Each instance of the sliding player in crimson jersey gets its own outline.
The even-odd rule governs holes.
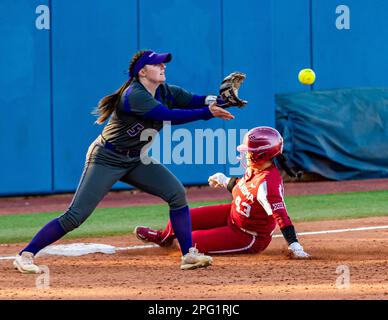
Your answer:
[[[304,251],[297,238],[295,229],[287,212],[284,200],[284,192],[282,179],[279,171],[274,162],[276,156],[288,174],[296,174],[286,166],[284,157],[282,156],[283,140],[278,131],[270,127],[258,127],[250,130],[245,136],[243,143],[237,149],[241,155],[241,160],[245,162],[246,170],[244,176],[240,178],[235,177],[229,178],[222,173],[217,173],[208,178],[211,187],[223,187],[232,192],[233,198],[232,203],[194,208],[190,210],[193,230],[192,234],[193,242],[200,252],[217,254],[228,253],[257,253],[262,251],[268,246],[272,239],[272,235],[277,223],[288,244],[288,248],[292,257],[297,258],[310,258],[309,254]],[[175,235],[170,222],[163,231],[155,230],[142,226],[136,227],[135,232],[138,238],[146,242],[152,242],[162,246],[171,246]]]

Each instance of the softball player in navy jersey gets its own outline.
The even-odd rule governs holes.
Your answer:
[[[233,115],[226,110],[217,106],[214,96],[201,96],[192,94],[177,86],[165,84],[166,63],[172,58],[170,53],[159,54],[150,50],[142,50],[135,54],[130,62],[129,71],[130,79],[114,93],[101,99],[97,108],[98,118],[97,123],[101,124],[110,118],[102,133],[90,146],[87,153],[84,170],[71,204],[65,213],[51,221],[40,230],[31,241],[15,258],[13,266],[23,273],[37,273],[41,272],[38,266],[34,264],[34,257],[40,250],[61,238],[66,234],[81,225],[90,215],[99,203],[117,181],[122,181],[151,194],[161,197],[169,204],[170,221],[182,252],[181,269],[190,269],[209,266],[212,262],[212,257],[201,254],[192,245],[192,227],[185,189],[179,180],[162,164],[142,161],[144,153],[143,147],[150,142],[139,139],[143,130],[149,129],[162,130],[163,121],[169,121],[173,124],[182,124],[199,120],[207,120],[216,117],[227,120],[233,119]]]

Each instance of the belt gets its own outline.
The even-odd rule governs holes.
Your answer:
[[[113,145],[113,144],[101,137],[101,142],[103,146],[103,147],[116,153],[130,157],[135,157],[140,156],[141,150],[139,149],[131,149],[125,150],[119,149]]]
[[[233,218],[231,221],[233,225],[234,225],[238,228],[245,233],[255,236],[258,236],[257,232],[247,230],[241,227],[237,226],[233,220]]]

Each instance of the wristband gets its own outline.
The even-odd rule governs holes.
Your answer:
[[[296,234],[295,229],[293,225],[290,225],[282,229],[281,230],[281,231],[285,239],[289,245],[295,242],[299,242],[298,241]]]
[[[233,188],[237,182],[237,179],[239,178],[235,177],[231,177],[227,185],[227,187],[226,187],[229,192],[232,192]]]

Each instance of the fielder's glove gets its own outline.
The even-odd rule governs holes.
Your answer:
[[[233,72],[223,79],[220,88],[219,92],[219,96],[217,99],[217,105],[220,107],[227,107],[231,106],[244,107],[248,102],[239,98],[238,95],[238,91],[243,81],[245,80],[246,76],[244,73],[238,72]]]
[[[290,251],[291,257],[297,259],[307,259],[311,257],[309,254],[304,251],[302,246],[297,242],[293,242],[288,248]]]
[[[208,178],[209,185],[214,188],[222,187],[227,188],[230,178],[225,176],[223,173],[216,173]]]

